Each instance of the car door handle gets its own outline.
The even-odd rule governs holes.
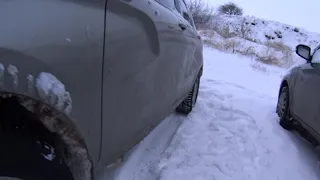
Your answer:
[[[187,26],[183,24],[179,23],[179,26],[182,30],[186,30]]]

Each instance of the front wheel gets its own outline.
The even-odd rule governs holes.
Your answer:
[[[189,114],[192,110],[196,103],[198,95],[200,83],[200,76],[198,76],[188,96],[176,109],[177,112],[185,114]]]
[[[284,129],[289,130],[293,130],[293,121],[291,117],[290,118],[289,101],[289,90],[287,86],[286,86],[281,89],[280,94],[278,99],[277,108],[277,113],[280,119],[279,123]]]

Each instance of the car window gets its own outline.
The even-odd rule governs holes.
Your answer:
[[[320,51],[318,48],[314,53],[312,57],[312,63],[318,63],[316,64],[320,63]]]
[[[185,2],[183,1],[185,0],[175,0],[175,5],[177,10],[183,17],[185,19],[194,27],[195,27],[194,24],[193,19],[191,15],[191,13],[189,13],[189,11]]]
[[[319,45],[314,49],[313,54],[314,55],[316,51],[318,51],[320,49],[320,45]]]
[[[174,0],[155,0],[164,6],[171,9],[175,9],[175,4]]]

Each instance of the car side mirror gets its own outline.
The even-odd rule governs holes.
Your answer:
[[[303,58],[309,62],[310,62],[311,56],[311,48],[308,46],[302,44],[298,44],[300,45],[296,46],[296,51],[297,55],[298,55]]]

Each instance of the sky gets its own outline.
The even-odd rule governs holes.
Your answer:
[[[299,27],[301,27],[309,31],[316,32],[320,33],[320,22],[319,24],[320,16],[320,0],[207,0],[209,4],[216,8],[220,5],[231,1],[237,4],[242,7],[245,15],[251,15],[262,18],[268,20],[273,20]]]

